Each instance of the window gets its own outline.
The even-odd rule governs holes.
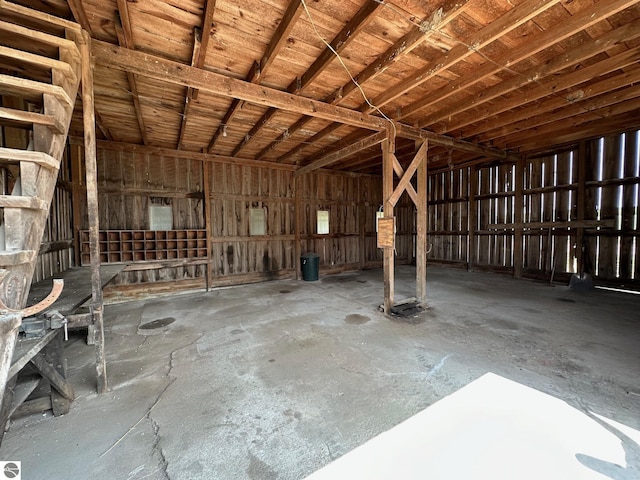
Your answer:
[[[317,210],[317,234],[329,234],[329,211],[323,210]]]
[[[172,205],[161,205],[153,204],[149,206],[149,230],[172,230],[173,226]]]
[[[252,236],[261,236],[266,235],[266,227],[265,212],[263,208],[250,208],[249,213],[249,217],[250,222],[249,227],[249,234]]]

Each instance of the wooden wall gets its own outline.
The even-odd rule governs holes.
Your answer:
[[[431,262],[452,264],[472,268],[512,272],[530,277],[566,281],[573,272],[585,271],[604,283],[623,284],[640,283],[639,213],[640,193],[640,132],[634,131],[584,142],[572,149],[536,158],[524,159],[519,163],[466,168],[436,172],[429,176],[429,242],[433,246],[428,257]],[[522,251],[515,251],[516,245],[522,245]],[[522,204],[521,212],[515,207]]]
[[[300,267],[300,254],[316,252],[320,258],[320,274],[326,274],[381,265],[382,253],[376,246],[375,213],[381,204],[381,180],[375,176],[320,171],[293,179],[293,168],[250,161],[239,163],[224,159],[211,161],[211,157],[185,154],[185,158],[149,153],[149,149],[131,151],[121,148],[108,149],[103,147],[98,150],[98,188],[100,211],[100,229],[105,239],[131,237],[149,229],[149,203],[161,199],[172,207],[174,221],[173,230],[205,231],[208,256],[199,254],[188,258],[167,258],[136,261],[137,255],[104,255],[103,261],[114,263],[113,259],[131,259],[110,290],[114,296],[138,295],[141,284],[148,291],[228,285],[295,276]],[[413,255],[413,210],[403,196],[398,207],[409,212],[398,224],[398,255],[409,261]],[[250,235],[250,209],[263,209],[266,221],[266,235]],[[317,210],[328,210],[330,217],[329,234],[317,234]],[[76,235],[80,236],[88,225],[83,203]],[[296,217],[300,225],[296,235]],[[111,245],[105,240],[106,250]]]

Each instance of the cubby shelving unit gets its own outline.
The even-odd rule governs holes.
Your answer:
[[[128,263],[163,260],[173,260],[189,258],[207,258],[207,252],[206,229],[191,229],[189,230],[103,230],[99,232],[100,263]],[[81,264],[86,265],[90,263],[89,248],[89,230],[82,230],[80,236]]]

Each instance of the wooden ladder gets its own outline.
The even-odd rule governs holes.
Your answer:
[[[0,125],[20,128],[28,131],[29,143],[21,148],[0,147],[0,169],[4,169],[15,179],[9,192],[5,184],[0,192],[0,302],[0,374],[0,405],[6,408],[5,392],[18,330],[25,312],[27,298],[57,179],[81,77],[81,58],[79,45],[82,41],[82,31],[77,24],[3,0],[0,1],[0,98],[9,98],[11,106],[0,106]]]

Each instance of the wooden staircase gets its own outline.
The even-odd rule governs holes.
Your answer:
[[[0,395],[4,395],[17,334],[23,316],[40,246],[57,180],[81,76],[81,58],[79,46],[83,39],[79,25],[4,0],[0,0],[0,99],[11,100],[0,106],[0,125],[26,130],[27,145],[0,146],[0,168],[10,173],[3,178],[15,178],[13,182],[2,182],[0,193],[0,300],[5,305],[0,305]],[[6,403],[0,396],[0,404],[6,409]]]

